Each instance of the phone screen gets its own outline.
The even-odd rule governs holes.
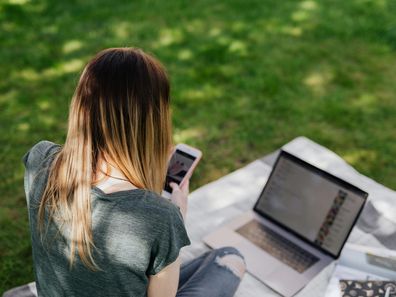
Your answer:
[[[189,154],[180,150],[176,149],[176,150],[171,159],[168,168],[165,184],[165,191],[171,193],[172,189],[169,185],[170,182],[174,182],[178,184],[182,181],[185,176],[192,165],[196,158]]]

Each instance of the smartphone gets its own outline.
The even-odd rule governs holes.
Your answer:
[[[172,192],[172,188],[170,187],[169,183],[174,182],[181,186],[183,185],[183,182],[191,177],[192,173],[202,156],[202,152],[199,150],[185,144],[178,144],[174,149],[173,153],[169,162],[164,188],[162,194],[162,196],[166,198],[170,198]]]

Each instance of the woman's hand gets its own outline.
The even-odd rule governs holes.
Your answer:
[[[180,186],[173,182],[169,184],[172,189],[172,192],[170,200],[176,205],[179,207],[184,220],[185,222],[186,217],[188,201],[189,187],[189,179],[188,179],[183,182],[182,187],[178,187]]]

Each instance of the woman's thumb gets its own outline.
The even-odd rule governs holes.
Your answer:
[[[172,189],[173,191],[177,190],[181,190],[180,189],[178,184],[174,182],[170,182],[172,183],[169,183],[169,185]]]

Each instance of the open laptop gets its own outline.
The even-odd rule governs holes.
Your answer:
[[[308,163],[285,151],[281,151],[266,184],[255,205],[253,211],[244,214],[204,238],[204,242],[214,248],[226,246],[233,246],[239,249],[245,258],[248,272],[276,291],[285,296],[292,296],[300,290],[314,277],[331,262],[339,257],[341,251],[366,201],[368,194],[360,189]]]

